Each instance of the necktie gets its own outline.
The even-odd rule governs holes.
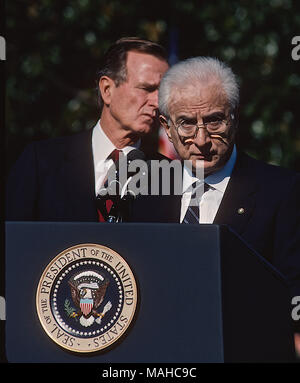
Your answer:
[[[192,186],[194,188],[196,188],[191,197],[190,205],[189,205],[182,223],[187,224],[199,224],[200,210],[199,211],[200,200],[202,196],[209,188],[209,184],[204,183],[204,188],[203,193],[202,195],[198,196],[197,193],[197,188],[198,190],[199,185],[197,185],[197,182],[194,182]],[[197,202],[195,206],[195,199],[197,195]],[[192,199],[193,200],[193,204],[191,204]]]
[[[122,152],[122,150],[115,149],[110,155],[109,158],[110,158],[114,161],[115,165],[119,160],[120,152]]]
[[[100,203],[102,202],[102,205],[106,208],[103,210],[106,210],[107,214],[103,215],[101,211],[101,209],[97,208],[99,222],[105,222],[107,219],[109,215],[111,209],[113,205],[113,201],[110,199],[108,199],[104,201],[98,202]],[[119,158],[121,150],[115,149],[108,157],[108,159],[112,159],[114,163],[113,166],[115,167],[117,162],[119,161]],[[104,182],[104,185],[105,189],[108,185],[107,184],[107,180],[108,181],[107,176]],[[111,167],[108,171],[109,174]]]

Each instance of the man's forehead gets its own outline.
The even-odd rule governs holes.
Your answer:
[[[169,110],[175,112],[184,110],[191,111],[199,109],[225,108],[228,104],[227,98],[221,83],[217,81],[209,82],[206,85],[199,81],[194,82],[186,84],[179,86],[173,87],[169,101]]]
[[[145,53],[133,51],[129,51],[127,55],[127,59],[126,63],[127,73],[128,78],[133,77],[142,76],[150,80],[155,76],[159,81],[165,72],[168,68],[168,63],[164,60],[148,53]]]

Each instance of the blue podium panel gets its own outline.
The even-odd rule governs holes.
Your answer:
[[[6,332],[6,354],[9,362],[41,362],[98,363],[183,362],[224,362],[222,303],[222,292],[220,234],[219,225],[142,224],[75,223],[32,222],[6,222],[6,297],[7,309]],[[138,305],[134,320],[125,335],[109,349],[83,355],[66,351],[52,341],[44,331],[38,319],[35,300],[38,283],[45,268],[56,255],[69,247],[85,243],[92,243],[106,246],[117,252],[126,260],[134,274],[138,285]]]
[[[295,362],[295,355],[291,314],[291,303],[290,292],[284,276],[267,261],[248,246],[234,233],[226,227],[220,227],[220,242],[222,250],[221,263],[222,285],[223,341],[225,352],[224,361],[245,362]]]

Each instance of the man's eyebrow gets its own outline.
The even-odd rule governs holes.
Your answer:
[[[203,120],[212,119],[212,118],[223,119],[225,118],[225,113],[220,111],[218,112],[214,112],[210,114],[203,116]]]
[[[155,90],[158,89],[159,85],[159,83],[151,82],[153,83],[147,82],[142,82],[144,83],[140,83],[139,86],[139,87],[143,87],[151,90]]]
[[[216,111],[202,117],[202,119],[204,122],[208,120],[219,119],[225,119],[225,113],[221,111]],[[183,120],[189,121],[194,120],[197,122],[197,118],[196,114],[192,113],[191,114],[187,114],[183,111],[182,113],[177,116],[176,117],[176,122]]]
[[[176,118],[176,120],[188,120],[197,119],[196,115],[194,114],[190,114],[190,115],[182,113],[183,114],[178,115]]]

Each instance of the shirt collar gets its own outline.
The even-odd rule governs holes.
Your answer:
[[[223,193],[224,193],[231,175],[234,166],[236,161],[237,153],[236,149],[236,145],[234,145],[231,155],[229,159],[226,163],[223,168],[212,174],[204,178],[204,182],[211,186],[213,188],[218,190]],[[184,165],[183,174],[183,194],[187,191],[195,181],[199,181],[192,173],[191,169],[185,166]]]
[[[113,150],[117,149],[110,140],[104,132],[101,126],[99,119],[93,129],[92,138],[92,145],[94,160],[96,164],[100,161],[105,160],[111,154]],[[122,147],[122,151],[126,156],[131,150],[139,148],[141,144],[140,138],[137,142],[132,145],[127,146],[123,148]]]

